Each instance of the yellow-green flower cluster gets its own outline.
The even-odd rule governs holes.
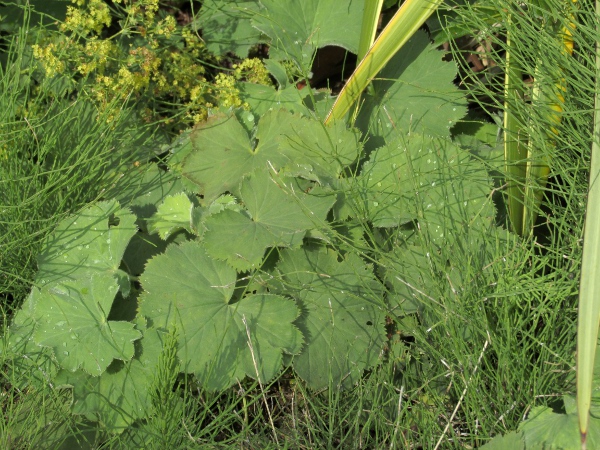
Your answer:
[[[42,46],[36,44],[32,46],[33,54],[35,58],[42,62],[47,77],[52,77],[65,71],[65,63],[57,55],[57,47],[55,43],[50,42]]]
[[[62,32],[70,31],[85,35],[92,33],[100,34],[104,27],[109,27],[111,23],[111,16],[109,6],[102,0],[89,0],[87,7],[84,10],[85,0],[71,0],[77,7],[71,6],[67,7],[67,14],[65,22],[60,27]]]
[[[88,81],[85,89],[102,109],[116,101],[145,97],[148,105],[143,111],[153,111],[155,121],[163,104],[173,114],[178,113],[172,109],[182,109],[188,120],[198,121],[206,117],[206,110],[213,105],[207,101],[212,91],[205,78],[204,62],[213,60],[200,37],[188,27],[178,25],[175,17],[159,10],[159,0],[113,0],[112,11],[104,0],[71,0],[74,6],[69,6],[66,20],[60,27],[63,35],[48,38],[38,46],[34,46],[34,55],[40,62],[49,78],[67,71]],[[106,30],[111,24],[113,18],[118,18],[122,29],[115,35],[106,37]]]
[[[256,58],[250,58],[242,61],[241,63],[233,65],[233,71],[229,74],[221,73],[217,75],[214,82],[215,96],[219,105],[226,107],[240,107],[249,108],[247,104],[242,102],[237,84],[240,80],[258,84],[268,85],[272,85],[268,70],[260,59]]]
[[[243,60],[240,64],[233,65],[233,76],[238,80],[243,80],[253,83],[271,86],[272,84],[268,71],[262,61],[256,57]]]
[[[240,98],[240,92],[236,85],[237,84],[236,79],[234,76],[222,73],[219,73],[216,77],[214,82],[219,104],[225,107],[238,107],[242,105],[242,101]]]
[[[34,55],[42,64],[48,78],[67,71],[87,81],[85,89],[103,110],[115,102],[120,103],[130,98],[145,100],[146,105],[140,109],[147,120],[161,119],[168,122],[170,117],[183,113],[185,120],[196,122],[206,119],[207,110],[216,104],[228,107],[249,107],[241,100],[237,82],[244,81],[267,85],[272,85],[267,69],[258,58],[246,59],[233,66],[229,74],[219,73],[212,84],[207,82],[204,63],[208,61],[217,62],[209,53],[200,37],[187,26],[178,25],[174,16],[159,8],[159,0],[114,0],[110,9],[104,0],[71,0],[73,5],[68,8],[67,18],[60,28],[63,34],[56,39],[49,39],[41,45],[34,47]],[[117,34],[107,37],[107,29],[114,19],[118,19],[121,29]],[[168,118],[160,117],[163,110],[168,114]]]
[[[83,55],[80,56],[80,63],[77,67],[77,71],[85,76],[95,71],[100,74],[104,73],[110,60],[114,58],[118,53],[118,49],[112,41],[99,39],[94,37],[89,39],[85,44],[83,51]]]

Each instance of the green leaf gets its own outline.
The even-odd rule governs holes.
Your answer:
[[[39,347],[34,341],[33,336],[35,329],[34,310],[35,306],[34,302],[35,288],[30,293],[23,305],[17,312],[14,317],[6,336],[0,343],[1,347],[2,360],[6,365],[7,378],[18,388],[23,389],[28,386],[42,388],[51,383],[59,368],[54,360],[52,350],[46,347]]]
[[[284,178],[273,178],[265,171],[258,171],[244,180],[240,189],[241,198],[246,207],[246,211],[237,212],[229,210],[208,217],[204,224],[206,228],[204,240],[208,253],[214,258],[227,260],[233,267],[241,271],[255,268],[260,265],[266,248],[277,246],[293,247],[300,244],[307,230],[318,227],[326,218],[327,213],[335,201],[335,197],[329,192],[315,187],[308,195],[299,189],[294,179]]]
[[[561,450],[580,450],[581,448],[578,419],[577,414],[559,414],[555,413],[548,407],[540,406],[532,409],[527,420],[523,422],[519,429],[524,435],[527,449]],[[588,448],[599,448],[600,444],[600,427],[596,418],[590,421],[590,427],[588,431],[587,442]]]
[[[269,72],[276,80],[280,90],[284,90],[290,85],[290,81],[286,70],[284,66],[278,62],[272,59],[266,59],[262,61]]]
[[[177,178],[172,171],[165,171],[154,164],[150,164],[134,169],[128,169],[127,175],[120,178],[107,192],[106,197],[116,199],[121,205],[129,207],[136,215],[140,219],[148,218],[156,212],[158,206],[164,199],[167,195],[174,195],[184,190],[184,186],[181,179]],[[140,221],[140,226],[145,227],[144,221]],[[174,161],[172,157],[170,163]]]
[[[140,332],[134,329],[134,323],[107,320],[113,302],[119,286],[112,274],[94,273],[87,277],[82,277],[72,281],[57,282],[40,290],[34,287],[32,293],[37,325],[33,338],[37,344],[52,348],[56,359],[63,368],[74,371],[81,367],[86,372],[95,376],[100,375],[115,358],[126,361],[132,358],[134,353],[133,342],[141,337]]]
[[[147,220],[149,234],[158,233],[162,239],[167,240],[173,233],[181,230],[185,230],[192,234],[196,232],[195,224],[196,217],[199,213],[199,209],[195,209],[187,194],[181,192],[180,194],[166,197],[153,216]]]
[[[306,344],[301,354],[294,357],[293,365],[296,372],[314,389],[339,386],[350,386],[358,380],[363,370],[377,363],[385,338],[384,321],[385,315],[378,302],[382,294],[382,286],[375,278],[371,267],[354,254],[349,254],[340,262],[337,254],[333,250],[301,248],[303,249],[281,251],[281,261],[277,267],[283,278],[285,292],[297,298],[302,311],[301,317],[296,322],[305,337]]]
[[[91,377],[79,371],[75,373],[63,371],[57,376],[56,383],[63,386],[69,386],[73,388],[73,413],[85,415],[99,421],[108,429],[113,432],[119,432],[138,419],[146,417],[151,409],[151,388],[155,375],[155,370],[162,348],[164,338],[162,332],[155,330],[144,330],[144,338],[135,342],[135,356],[128,362],[114,361],[100,377]]]
[[[247,56],[251,47],[266,40],[258,30],[253,27],[249,19],[251,14],[255,14],[260,11],[260,3],[256,0],[204,0],[200,13],[194,21],[193,26],[196,30],[201,29],[203,38],[209,51],[217,55],[224,55],[230,52],[243,58]]]
[[[370,159],[364,166],[354,190],[355,210],[363,212],[378,227],[395,227],[418,219],[422,230],[427,233],[432,242],[441,245],[455,240],[459,230],[489,226],[494,216],[494,209],[490,196],[491,182],[483,164],[473,159],[467,151],[461,149],[448,140],[411,134],[411,136],[387,145],[373,152]],[[357,199],[364,199],[361,204]]]
[[[407,43],[387,64],[372,84],[375,96],[366,95],[357,120],[357,125],[364,131],[388,141],[399,133],[418,132],[436,136],[449,136],[451,127],[467,113],[466,100],[463,92],[456,87],[453,81],[457,72],[455,63],[442,61],[444,54],[429,44],[427,35],[419,30]]]
[[[344,166],[353,162],[360,154],[359,135],[356,130],[349,130],[341,123],[326,127],[318,121],[283,110],[265,112],[260,120],[252,138],[234,115],[230,116],[219,114],[209,118],[207,122],[199,125],[191,136],[195,148],[184,161],[182,169],[183,175],[195,183],[204,197],[204,203],[209,203],[215,200],[218,196],[227,192],[238,195],[242,178],[258,169],[271,169],[277,171],[284,167],[288,167],[292,173],[297,173],[307,178],[328,180],[339,176]]]
[[[183,175],[200,187],[200,193],[204,195],[204,203],[210,203],[223,193],[230,192],[236,194],[243,176],[252,172],[258,168],[264,169],[270,165],[277,169],[286,164],[289,159],[279,151],[278,140],[290,117],[283,111],[269,111],[261,119],[256,130],[255,142],[253,142],[243,126],[239,122],[235,116],[228,116],[220,114],[210,117],[207,121],[197,126],[191,137],[194,149],[184,161],[182,169]]]
[[[236,280],[236,271],[224,262],[210,258],[198,242],[188,242],[177,246],[170,246],[165,253],[152,259],[141,278],[144,291],[141,298],[140,310],[151,322],[152,326],[167,329],[174,325],[180,338],[178,352],[184,371],[195,373],[199,380],[210,390],[224,389],[247,375],[265,382],[275,376],[282,363],[283,353],[295,354],[301,349],[302,336],[292,323],[298,317],[298,309],[292,300],[276,295],[251,295],[240,300],[236,304],[231,302]]]
[[[481,447],[481,450],[505,450],[509,449],[514,450],[525,450],[525,444],[522,433],[514,432],[515,431],[503,435],[499,435],[495,437],[489,442]]]
[[[125,276],[119,270],[119,266],[127,245],[137,231],[135,223],[136,218],[128,209],[121,209],[117,200],[95,203],[75,215],[61,221],[53,233],[49,236],[45,242],[44,248],[38,259],[39,270],[36,277],[36,282],[42,286],[89,276],[93,273],[100,273],[109,274],[121,278],[122,290],[126,295],[129,287]]]
[[[127,273],[133,276],[139,276],[144,270],[145,265],[150,258],[165,251],[168,245],[172,243],[180,243],[186,241],[189,237],[183,232],[178,232],[171,235],[167,240],[163,240],[158,234],[152,235],[142,232],[138,232],[132,239],[125,252],[122,263]]]
[[[434,277],[432,264],[429,253],[419,246],[408,245],[395,247],[389,258],[389,262],[384,271],[384,280],[390,287],[390,294],[388,298],[391,312],[398,317],[417,312],[423,304],[428,304],[427,298],[430,287],[435,285],[436,281]]]
[[[261,117],[269,110],[275,108],[284,108],[289,111],[302,114],[306,116],[310,114],[310,110],[305,105],[303,101],[308,95],[308,89],[300,90],[293,85],[284,88],[278,89],[268,86],[245,82],[235,85],[239,88],[240,94],[240,99],[249,105],[252,112]]]
[[[343,122],[339,121],[327,126],[313,119],[296,116],[290,117],[290,126],[281,140],[281,151],[287,155],[290,161],[287,166],[292,173],[300,168],[299,175],[309,179],[315,179],[324,184],[331,184],[333,179],[339,177],[343,169],[357,160],[362,150],[362,145],[360,141],[360,134],[356,129],[348,128]]]
[[[309,71],[313,55],[317,48],[332,45],[342,47],[354,53],[358,51],[358,44],[361,28],[364,0],[308,0],[289,2],[284,2],[277,0],[260,0],[265,9],[259,14],[253,15],[252,23],[258,29],[271,38],[269,56],[274,59],[281,60],[294,59],[302,69]]]

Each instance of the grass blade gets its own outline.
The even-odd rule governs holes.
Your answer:
[[[325,123],[342,118],[358,99],[363,91],[382,68],[412,36],[444,0],[406,0],[382,32],[360,63],[340,93],[326,119]]]
[[[366,1],[363,14],[362,26],[357,55],[359,61],[362,60],[372,45],[375,39],[379,17],[383,4],[383,0],[374,0],[370,1]]]
[[[578,318],[577,359],[577,402],[582,449],[586,449],[586,442],[591,402],[595,352],[597,343],[600,314],[600,229],[598,225],[600,221],[600,114],[598,110],[600,106],[600,43],[596,41],[596,73],[595,108],[592,149],[589,186],[585,223],[579,301]],[[596,0],[596,12],[600,13],[600,1]]]

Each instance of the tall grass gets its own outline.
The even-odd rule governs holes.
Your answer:
[[[502,114],[509,119],[505,139],[517,157],[509,161],[503,182],[506,186],[512,227],[530,238],[538,249],[533,255],[531,272],[533,283],[538,285],[551,280],[557,292],[552,301],[554,311],[571,314],[576,303],[583,248],[595,241],[583,239],[583,227],[591,153],[594,142],[594,101],[597,85],[595,45],[600,40],[594,2],[553,0],[531,3],[518,3],[493,0],[464,5],[455,9],[447,19],[459,28],[477,30],[472,34],[477,44],[465,51],[476,54],[489,66],[476,77],[470,74],[470,69],[464,65],[464,83],[483,110],[490,114]],[[596,333],[590,330],[598,327],[598,318],[590,317],[588,354],[593,354]],[[566,327],[575,325],[558,317],[554,325],[558,333],[573,334]],[[455,45],[453,52],[458,63],[466,61],[464,50]],[[575,351],[575,337],[564,340],[562,355],[568,349]],[[569,379],[574,376],[574,353],[566,361],[572,367]],[[565,385],[565,392],[573,393],[573,386]],[[590,292],[587,299],[580,300],[589,302],[596,293]],[[593,370],[592,360],[583,366]],[[580,344],[587,338],[579,334]],[[590,249],[585,252],[591,256],[595,250]],[[508,72],[513,78],[502,76]],[[549,323],[544,319],[543,328]],[[587,228],[597,225],[588,223]],[[540,345],[549,343],[541,340]]]
[[[0,301],[2,341],[8,339],[6,329],[15,308],[19,306],[30,290],[37,269],[36,257],[45,238],[62,218],[96,199],[139,160],[154,155],[147,142],[152,133],[136,119],[134,108],[113,104],[103,111],[96,110],[91,102],[73,90],[69,90],[57,80],[46,80],[32,56],[31,46],[39,29],[30,20],[29,8],[24,7],[24,21],[17,34],[3,34],[0,50]],[[14,371],[14,361],[22,360],[25,356],[11,353],[3,344],[0,348],[0,448],[55,448],[68,437],[71,448],[79,448],[77,442],[84,434],[92,436],[97,432],[70,415],[70,396],[68,392],[54,390],[52,386],[38,383],[33,374]]]
[[[97,111],[92,103],[83,96],[64,88],[65,80],[49,80],[44,78],[32,56],[30,44],[35,28],[29,27],[27,14],[18,35],[5,37],[6,48],[3,52],[3,63],[0,67],[0,296],[4,310],[18,304],[27,293],[36,267],[35,257],[39,252],[42,241],[60,219],[98,197],[137,159],[147,158],[151,153],[143,141],[148,138],[148,129],[140,125],[132,108],[113,103],[104,111]]]

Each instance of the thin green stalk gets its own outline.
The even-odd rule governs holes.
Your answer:
[[[512,228],[519,233],[523,226],[523,215],[524,193],[522,185],[526,175],[526,165],[524,161],[526,156],[526,148],[523,142],[521,123],[516,111],[518,105],[523,101],[522,92],[522,72],[517,62],[513,60],[513,48],[515,44],[512,29],[512,15],[508,15],[507,23],[507,29],[505,82],[504,87],[505,91],[504,110],[504,148],[505,168],[507,180],[507,197],[508,211]]]
[[[536,63],[532,93],[532,111],[538,110],[547,111],[547,118],[550,126],[540,135],[546,135],[545,142],[549,149],[556,146],[556,140],[559,135],[558,127],[561,123],[564,100],[564,93],[568,87],[562,68],[558,68],[558,75],[548,77],[543,74],[541,68],[543,63],[541,55]],[[536,139],[530,138],[527,144],[527,157],[526,176],[524,192],[522,235],[528,235],[533,229],[545,187],[550,171],[548,158],[536,143]],[[566,55],[571,56],[573,52],[573,41],[572,34],[575,28],[575,15],[567,13],[570,18],[567,24],[561,26],[558,32],[561,42],[561,50]],[[534,121],[530,119],[530,129],[535,128]],[[578,0],[566,0],[574,3]],[[544,26],[550,26],[547,22]]]
[[[596,41],[596,70],[595,109],[589,187],[585,221],[578,315],[577,360],[577,401],[582,448],[587,449],[586,443],[592,394],[592,384],[600,315],[600,229],[598,225],[600,221],[600,115],[598,111],[600,107],[600,42]],[[596,14],[600,13],[600,1],[596,0]],[[597,23],[597,30],[600,31],[600,27]]]

